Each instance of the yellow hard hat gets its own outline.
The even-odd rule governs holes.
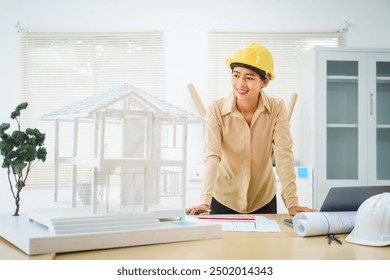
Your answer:
[[[271,80],[275,78],[273,71],[273,59],[271,54],[268,49],[263,46],[256,43],[251,43],[251,44],[241,47],[235,54],[233,58],[226,58],[225,60],[229,68],[242,64],[246,65],[252,70],[256,71],[256,69],[251,69],[253,67],[259,69],[263,71],[268,75]]]

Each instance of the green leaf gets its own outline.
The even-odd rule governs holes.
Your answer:
[[[30,136],[31,138],[30,137],[31,142],[30,143],[35,145],[37,146],[41,146],[44,144],[45,138],[45,134],[40,132],[38,129],[34,128],[34,129],[29,128],[27,129],[26,130],[26,134]]]
[[[0,126],[0,137],[3,138],[5,134],[6,135],[8,135],[4,132],[10,127],[10,124],[8,123],[2,123]]]
[[[6,158],[10,159],[11,160],[15,159],[19,157],[19,152],[15,150],[11,150],[6,154]]]
[[[36,159],[37,153],[35,149],[35,146],[31,145],[24,145],[18,150],[20,155],[19,154],[20,159],[25,160],[23,161],[29,162],[33,161]]]
[[[27,163],[20,159],[16,159],[18,160],[14,160],[11,164],[11,166],[13,174],[17,174],[23,170],[27,165]]]
[[[4,141],[0,143],[0,151],[2,156],[6,157],[10,156],[8,155],[15,147],[12,141],[9,141],[13,139],[8,139],[8,141]]]
[[[10,117],[12,118],[10,119],[14,119],[21,115],[21,110],[26,109],[28,105],[28,103],[26,102],[24,102],[20,104],[14,109],[16,110],[12,112]]]
[[[16,185],[16,186],[19,191],[24,187],[25,187],[25,182],[23,181],[18,181]]]
[[[2,168],[9,168],[11,165],[11,160],[7,158],[4,158],[2,165]]]
[[[24,132],[23,131],[15,130],[12,134],[12,138],[15,143],[16,146],[20,146],[22,145],[29,140],[29,136]]]
[[[41,147],[42,148],[38,148],[37,153],[37,159],[42,161],[43,163],[46,159],[47,154],[47,150],[45,148]]]

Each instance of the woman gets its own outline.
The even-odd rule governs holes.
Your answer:
[[[315,210],[299,206],[296,191],[294,162],[292,150],[292,140],[289,128],[289,119],[284,102],[278,98],[268,96],[262,91],[274,77],[272,56],[266,48],[256,43],[252,43],[239,49],[234,56],[226,61],[232,72],[231,80],[232,94],[224,98],[217,100],[210,105],[206,113],[205,156],[204,166],[205,170],[201,196],[201,204],[186,210],[191,214],[202,212],[214,214],[231,214],[244,213],[259,214],[276,213],[276,186],[271,155],[274,150],[276,169],[282,185],[282,198],[290,215],[293,216],[298,212]]]

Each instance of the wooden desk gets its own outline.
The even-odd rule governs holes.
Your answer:
[[[375,259],[390,260],[390,246],[384,247],[372,247],[353,244],[345,241],[346,235],[338,235],[343,243],[342,246],[334,241],[329,245],[325,236],[309,237],[304,238],[297,235],[292,228],[285,225],[282,220],[288,215],[264,215],[270,219],[276,219],[281,229],[281,233],[241,232],[223,232],[221,239],[213,239],[143,246],[82,252],[59,254],[56,255],[55,259],[62,260],[79,260],[83,259],[94,260],[119,260],[123,259],[146,260],[189,260],[206,260],[210,259],[227,260],[253,260],[257,259],[276,260],[287,260],[291,259],[304,260],[314,259],[315,260],[325,259],[342,260],[363,259],[361,260]]]
[[[355,259],[368,260],[373,259],[390,260],[390,246],[384,247],[372,247],[353,244],[345,241],[346,235],[338,235],[343,245],[333,242],[329,245],[325,236],[307,237],[303,238],[297,235],[292,228],[285,225],[282,220],[288,215],[265,215],[268,219],[276,219],[281,229],[281,233],[241,232],[223,232],[221,239],[212,239],[132,247],[57,254],[49,254],[34,256],[28,256],[5,240],[0,237],[0,259],[46,259],[67,260],[124,260],[128,259],[139,260],[207,260],[215,259],[220,260],[254,260],[258,259],[271,260],[287,260],[291,259],[302,260],[319,260],[323,259],[332,260],[351,260]]]

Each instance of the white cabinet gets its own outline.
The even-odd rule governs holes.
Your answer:
[[[306,85],[302,97],[303,131],[302,164],[314,167],[313,173],[314,179],[314,206],[319,209],[330,187],[345,186],[361,186],[390,185],[390,49],[326,48],[316,48],[307,54],[304,66],[304,81]]]

